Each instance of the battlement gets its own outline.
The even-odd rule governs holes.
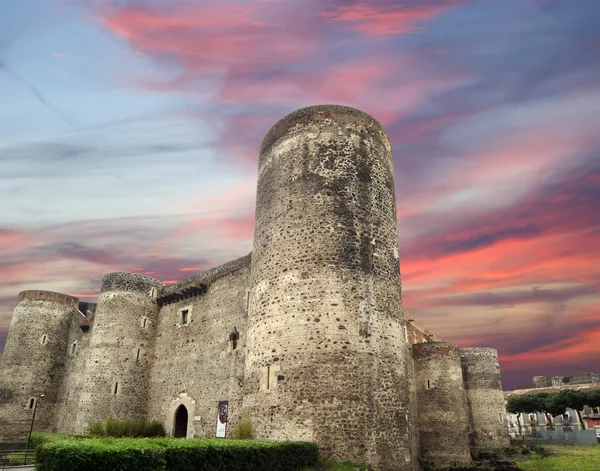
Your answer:
[[[46,301],[69,306],[77,307],[78,302],[78,298],[61,293],[41,290],[28,290],[18,293],[17,304],[26,301]]]
[[[164,287],[162,294],[164,296],[175,294],[184,294],[185,290],[189,288],[202,288],[204,285],[208,290],[208,286],[223,277],[242,269],[250,266],[252,258],[252,251],[247,255],[200,273],[192,277]]]

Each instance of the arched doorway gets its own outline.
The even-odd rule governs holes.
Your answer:
[[[180,405],[175,413],[174,428],[174,437],[179,438],[186,438],[187,436],[188,414],[188,410],[184,405]]]

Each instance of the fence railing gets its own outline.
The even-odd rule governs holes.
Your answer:
[[[0,451],[0,471],[10,470],[33,466],[36,461],[36,457],[35,450],[31,449],[29,450],[4,450]]]

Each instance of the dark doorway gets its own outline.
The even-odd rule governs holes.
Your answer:
[[[175,414],[174,437],[179,438],[187,438],[188,412],[185,406],[181,405],[177,410]]]

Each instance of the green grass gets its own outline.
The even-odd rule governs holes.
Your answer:
[[[543,447],[557,455],[544,458],[536,454],[530,454],[527,461],[517,462],[519,468],[526,471],[596,471],[600,470],[600,445],[578,446],[543,445]]]

